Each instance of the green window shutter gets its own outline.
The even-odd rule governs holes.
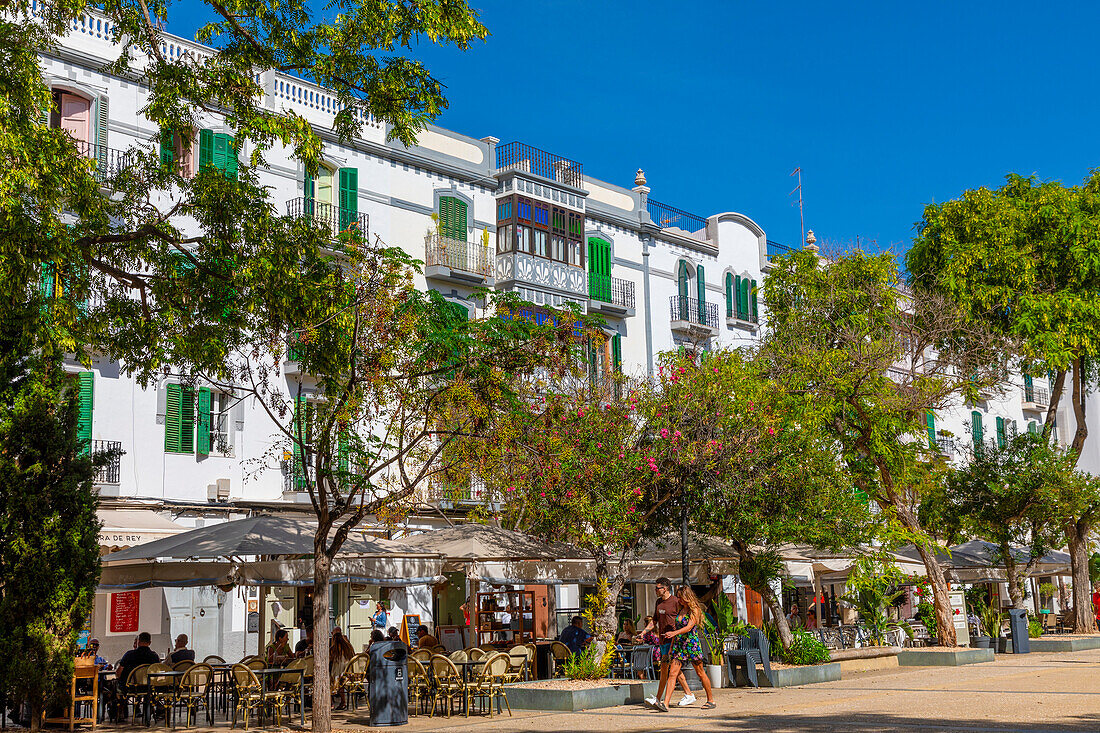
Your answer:
[[[972,411],[971,416],[971,422],[972,438],[974,445],[975,453],[979,450],[984,439],[984,432],[982,424],[982,416],[980,412],[976,411]]]
[[[215,165],[214,158],[214,133],[210,130],[204,129],[199,131],[199,168]]]
[[[354,168],[339,168],[339,214],[340,218],[339,229],[344,231],[353,226],[357,226],[358,218],[358,170]]]
[[[90,450],[92,435],[92,424],[94,400],[94,374],[91,370],[78,373],[78,412],[77,435],[83,444],[82,451],[87,454]]]
[[[591,237],[588,241],[588,255],[589,293],[591,298],[605,302],[611,302],[610,255],[610,243],[597,237]]]
[[[340,487],[346,489],[350,463],[349,456],[349,440],[347,431],[342,429],[338,433],[338,463],[339,483]]]
[[[308,172],[304,172],[304,198],[312,202],[315,198],[315,179]]]
[[[743,320],[747,318],[749,314],[749,302],[748,295],[750,279],[743,277],[739,278],[738,293],[738,317]]]
[[[181,385],[180,414],[180,453],[194,453],[194,445],[195,395],[194,390],[191,386]]]
[[[442,196],[439,200],[439,210],[440,231],[442,236],[460,241],[466,241],[468,230],[468,206],[466,202],[452,196]]]
[[[1006,444],[1007,434],[1005,418],[998,416],[996,419],[996,434],[998,448],[1004,448]]]
[[[935,416],[933,412],[930,411],[926,413],[926,423],[929,446],[932,450],[936,448],[936,437]]]
[[[751,319],[755,323],[758,319],[758,305],[757,284],[755,280],[750,280],[749,288],[751,309],[750,313]]]
[[[734,277],[732,273],[727,272],[725,276],[725,290],[726,312],[727,318],[734,318]]]
[[[166,385],[167,392],[165,418],[165,439],[164,448],[166,452],[180,453],[180,421],[181,399],[181,388],[179,384],[170,383]]]
[[[225,161],[223,169],[225,175],[233,180],[238,180],[238,155],[234,136],[226,134],[221,135],[225,141]]]
[[[678,314],[680,319],[686,321],[688,318],[688,271],[686,262],[681,260],[678,265],[678,272],[677,276],[678,280],[679,310]]]
[[[43,262],[40,271],[40,290],[42,298],[47,300],[53,298],[56,293],[55,269],[52,262]]]
[[[453,207],[454,197],[439,197],[439,208],[438,215],[439,231],[442,237],[451,237],[451,224],[453,216]]]
[[[212,165],[216,168],[224,173],[226,169],[227,151],[227,135],[220,133],[213,135],[213,152]]]
[[[97,146],[97,159],[99,166],[99,170],[105,172],[107,168],[107,154],[109,119],[109,102],[107,96],[98,96],[95,102],[96,115],[95,122],[94,139]]]
[[[704,269],[703,265],[697,265],[697,297],[698,301],[697,308],[698,322],[705,325],[707,323],[706,314],[706,296],[705,289],[706,287]]]
[[[614,371],[617,373],[622,373],[621,339],[621,334],[615,334],[611,340],[612,366]]]
[[[302,443],[308,439],[308,403],[304,397],[297,397],[294,414],[293,435],[293,464],[291,468],[296,490],[303,491],[308,489],[308,483],[302,466],[303,456]]]
[[[160,162],[163,168],[171,168],[174,157],[174,136],[173,131],[169,128],[161,128],[160,135],[159,151],[160,155]]]
[[[198,393],[196,439],[195,444],[197,453],[201,455],[209,455],[211,448],[211,406],[212,398],[211,391],[207,388],[199,388]]]
[[[1039,435],[1039,427],[1037,421],[1029,421],[1027,427],[1027,433],[1034,435]]]

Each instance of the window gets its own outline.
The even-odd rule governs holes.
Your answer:
[[[583,265],[582,256],[582,246],[580,242],[572,241],[567,242],[567,263],[573,266],[580,267]]]
[[[190,386],[171,383],[166,386],[167,395],[165,417],[165,452],[174,453],[194,453],[194,438],[195,396],[194,389]]]
[[[236,143],[234,137],[226,133],[214,133],[212,130],[200,130],[199,141],[199,167],[211,166],[223,172],[226,177],[236,180],[238,176],[238,164]]]
[[[200,388],[197,393],[196,452],[201,455],[211,454],[225,456],[233,456],[233,449],[230,416],[230,407],[232,403],[232,394]]]
[[[971,416],[971,423],[972,439],[975,452],[979,452],[984,439],[984,431],[982,423],[982,416],[980,412],[976,411],[972,411]]]
[[[936,437],[935,414],[930,411],[926,413],[926,424],[929,447],[934,450],[937,446]]]
[[[497,234],[497,249],[498,253],[506,253],[511,252],[513,248],[512,233],[512,225],[508,224],[498,227]]]
[[[340,168],[338,172],[339,186],[338,196],[339,214],[339,228],[341,232],[353,230],[359,233],[358,206],[358,170],[354,168]]]
[[[549,213],[545,204],[540,204],[536,202],[533,206],[532,220],[536,226],[547,227],[549,226]]]
[[[523,197],[518,197],[516,204],[516,211],[517,219],[524,222],[531,222],[531,211],[532,209],[530,200]]]
[[[541,257],[548,257],[548,234],[546,231],[535,229],[533,232],[534,254]]]
[[[510,220],[512,216],[512,200],[506,200],[498,203],[498,222],[504,222]]]
[[[532,251],[531,235],[532,231],[529,226],[517,225],[517,251],[525,253],[531,253]]]
[[[563,237],[559,236],[552,237],[551,259],[562,262],[566,261],[565,241]]]
[[[63,129],[77,142],[88,144],[92,142],[92,104],[91,100],[69,92],[61,91],[52,92],[53,106],[49,116],[49,127],[56,129]]]
[[[757,284],[755,280],[750,280],[749,283],[750,309],[750,317],[752,322],[756,323],[758,320],[758,307]]]
[[[468,236],[468,207],[466,202],[456,197],[442,195],[439,199],[439,216],[440,232],[443,237],[465,242]]]
[[[90,451],[92,438],[92,424],[94,401],[94,371],[83,371],[76,375],[77,383],[78,418],[77,423],[77,437],[82,443],[82,452],[86,454]]]
[[[304,180],[304,197],[310,204],[315,203],[334,205],[334,179],[335,175],[333,170],[323,165],[319,165],[315,177],[310,176],[307,171]],[[312,212],[314,207],[307,207],[307,212]]]
[[[1005,447],[1007,440],[1007,427],[1005,418],[998,416],[996,419],[996,439],[998,448],[1002,449]]]
[[[725,276],[725,290],[726,312],[727,318],[734,318],[735,310],[734,304],[735,300],[734,295],[734,274],[727,272]]]
[[[687,263],[681,259],[678,264],[677,277],[677,281],[679,301],[678,313],[679,319],[685,321],[688,319],[689,295],[688,285],[689,275]]]
[[[588,256],[589,292],[590,298],[605,302],[611,302],[611,286],[610,269],[611,265],[610,248],[610,243],[600,238],[592,237],[588,239]]]
[[[621,334],[615,334],[611,340],[611,346],[612,368],[617,373],[622,373],[621,339]]]
[[[162,128],[161,132],[159,149],[160,155],[160,161],[163,168],[170,169],[176,165],[178,174],[185,178],[190,178],[194,172],[193,147],[193,135],[192,131],[176,132],[169,128]]]

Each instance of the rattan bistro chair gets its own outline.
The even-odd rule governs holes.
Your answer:
[[[453,705],[456,700],[462,700],[468,709],[467,689],[463,683],[461,675],[454,663],[443,655],[433,655],[430,661],[435,684],[431,714],[434,715],[436,703],[441,702],[445,708],[446,716],[450,717],[453,711]]]
[[[172,706],[182,706],[185,710],[185,725],[189,727],[196,720],[197,708],[201,706],[207,709],[208,723],[213,724],[212,713],[207,704],[208,693],[213,673],[212,668],[206,664],[193,664],[185,670],[184,674],[176,687]]]
[[[272,707],[276,720],[276,725],[282,727],[281,703],[285,700],[286,692],[282,690],[267,690],[253,671],[247,665],[237,664],[231,669],[234,682],[236,703],[234,709],[231,723],[231,727],[235,727],[239,713],[243,713],[244,730],[248,730],[251,710],[258,708],[262,712],[265,707]]]
[[[552,669],[552,677],[561,677],[565,675],[564,667],[565,663],[572,657],[572,653],[566,645],[557,641],[553,641],[550,646]]]
[[[504,686],[511,672],[512,662],[508,653],[500,652],[487,658],[476,679],[466,684],[466,713],[468,718],[471,699],[483,700],[485,705],[481,708],[487,707],[491,719],[494,700],[503,699],[510,716],[512,715],[506,694]]]
[[[505,674],[505,682],[517,682],[521,680],[527,672],[527,668],[528,652],[525,646],[519,645],[512,648],[507,653],[509,664]]]
[[[138,713],[139,705],[144,722],[148,723],[149,712],[150,692],[148,677],[149,665],[141,665],[131,670],[123,685],[122,692],[123,705],[133,703],[135,719]],[[122,715],[125,712],[123,708]]]
[[[425,666],[416,659],[408,657],[408,677],[409,709],[410,713],[418,708],[425,710],[428,703],[432,698],[432,680]]]
[[[365,654],[360,653],[352,657],[348,662],[340,679],[340,683],[350,698],[353,708],[357,710],[358,696],[363,696],[368,703],[367,696],[369,657]]]

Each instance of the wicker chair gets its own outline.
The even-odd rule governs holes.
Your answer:
[[[340,678],[339,683],[351,699],[352,706],[357,710],[358,696],[367,697],[369,658],[366,654],[357,654],[349,660]]]
[[[467,713],[468,718],[470,702],[473,697],[484,701],[491,719],[493,712],[493,699],[503,699],[510,716],[512,715],[504,687],[509,675],[512,664],[509,654],[501,652],[488,657],[481,669],[476,679],[466,685]]]
[[[203,664],[214,665],[223,665],[227,662],[221,657],[217,655],[207,655],[202,661]]]
[[[267,661],[261,658],[253,657],[243,664],[252,670],[261,670],[267,668]]]
[[[416,659],[408,657],[408,676],[409,712],[414,711],[418,705],[426,710],[426,706],[432,698],[432,680],[425,667]]]
[[[464,650],[456,650],[447,655],[446,655],[449,659],[457,664],[468,662],[468,653]]]
[[[262,711],[264,707],[272,707],[276,720],[276,726],[282,726],[281,704],[285,698],[285,691],[277,690],[266,690],[251,668],[242,664],[237,664],[231,669],[236,692],[236,700],[231,723],[231,727],[236,727],[238,713],[243,713],[245,731],[249,726],[251,709],[258,708]]]
[[[525,678],[527,671],[528,652],[525,646],[520,645],[514,647],[507,652],[509,663],[505,676],[505,682],[511,683],[520,681]]]
[[[172,669],[175,671],[185,671],[196,664],[193,660],[182,660],[172,665]]]
[[[423,664],[429,663],[433,653],[427,649],[419,648],[411,651],[410,657],[418,660]]]
[[[467,650],[468,661],[477,661],[481,659],[486,655],[485,651],[478,647],[474,647]]]
[[[299,686],[305,684],[305,671],[308,665],[312,668],[312,658],[298,658],[290,661],[285,668],[289,670],[303,670],[301,676],[294,672],[286,672],[281,674],[276,678],[275,687],[284,693],[288,716],[291,712],[291,705],[297,703],[299,698]]]
[[[452,661],[441,655],[433,655],[430,661],[435,684],[431,715],[435,713],[436,702],[442,702],[446,711],[446,716],[450,717],[453,711],[453,702],[462,699],[464,704],[468,703],[466,687],[463,683],[461,675],[458,669]]]
[[[213,669],[208,664],[193,664],[186,669],[175,690],[174,698],[172,702],[173,706],[181,705],[186,709],[185,725],[189,727],[195,720],[197,715],[197,709],[200,705],[207,709],[208,721],[212,724],[211,710],[207,706],[207,697],[209,688],[213,675]]]
[[[438,644],[431,648],[431,652],[434,654],[446,655],[447,651],[446,647],[441,644]]]
[[[155,673],[175,671],[170,663],[163,662],[150,664],[147,671],[149,692],[149,699],[152,704],[154,712],[159,715],[159,711],[162,707],[167,710],[171,705],[174,697],[177,680],[170,677],[158,677]]]
[[[564,676],[564,664],[572,657],[572,653],[566,645],[557,641],[553,641],[550,648],[552,665],[552,677],[559,677]]]
[[[122,687],[122,699],[124,704],[132,702],[135,706],[134,710],[136,718],[139,703],[140,703],[143,719],[147,724],[149,715],[150,690],[148,678],[149,665],[141,665],[131,670]]]

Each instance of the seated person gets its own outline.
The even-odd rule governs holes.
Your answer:
[[[577,654],[594,639],[593,635],[583,629],[583,618],[580,616],[574,616],[571,621],[571,624],[559,634],[558,640],[571,650],[572,653]]]
[[[189,640],[187,634],[181,634],[176,638],[175,647],[173,651],[169,656],[169,660],[173,665],[182,661],[195,661],[195,651],[186,648]]]
[[[386,640],[391,641],[400,641],[400,633],[396,626],[390,626],[387,632]]]
[[[637,633],[633,621],[629,619],[624,619],[623,624],[622,631],[620,631],[615,640],[616,644],[623,645],[630,645],[634,643],[634,638]]]
[[[368,652],[371,645],[377,642],[381,642],[385,640],[381,630],[376,628],[372,630],[369,642],[364,645],[364,653]]]
[[[435,637],[430,634],[427,626],[422,624],[417,628],[417,647],[430,650],[439,644],[439,641]]]
[[[295,657],[303,657],[312,655],[313,651],[313,628],[307,625],[303,638],[294,646]]]
[[[99,669],[110,668],[109,662],[99,654],[100,642],[97,638],[93,638],[89,641],[87,649],[82,652],[81,656],[94,658],[94,663]]]
[[[161,661],[159,655],[151,649],[151,635],[147,632],[141,632],[137,638],[137,646],[123,655],[117,666],[116,675],[120,685],[125,685],[132,670],[142,665],[159,663]]]
[[[265,660],[269,667],[276,667],[286,662],[293,654],[293,652],[289,644],[289,634],[286,628],[281,628],[276,631],[274,640],[266,646],[264,656]]]

